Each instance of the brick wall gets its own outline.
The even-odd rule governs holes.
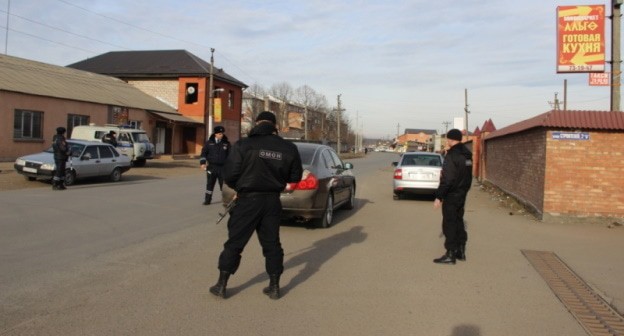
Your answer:
[[[547,156],[547,161],[544,208],[544,212],[554,216],[561,215],[615,217],[624,215],[624,133],[617,133],[601,131],[588,132],[591,140],[553,140],[550,131],[546,140]]]
[[[546,158],[546,130],[540,128],[496,138],[484,141],[485,179],[518,199],[530,207],[541,217],[544,203],[545,166]]]

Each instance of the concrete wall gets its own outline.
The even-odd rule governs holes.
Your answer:
[[[540,128],[484,141],[485,179],[510,194],[517,198],[531,208],[541,217],[544,205],[544,194],[546,163],[546,131]]]
[[[624,216],[624,133],[618,133],[603,131],[589,131],[590,140],[558,140],[552,139],[552,131],[548,131],[546,141],[547,150],[544,212],[550,215],[618,217]]]

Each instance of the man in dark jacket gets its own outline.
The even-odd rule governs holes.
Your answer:
[[[224,134],[225,130],[223,126],[216,126],[213,133],[206,142],[202,150],[200,160],[200,165],[201,169],[206,171],[207,177],[205,195],[203,204],[208,206],[211,202],[215,183],[217,180],[221,189],[223,186],[223,167],[228,156],[231,146],[226,135]]]
[[[270,279],[269,286],[262,291],[272,299],[280,299],[279,279],[283,271],[283,251],[280,240],[279,232],[282,208],[280,200],[280,192],[286,188],[287,184],[299,182],[302,176],[302,165],[297,146],[277,135],[275,114],[265,111],[258,115],[255,126],[250,132],[248,137],[240,140],[233,146],[232,151],[226,162],[224,175],[225,183],[236,191],[236,203],[231,212],[228,224],[228,238],[220,255],[218,263],[220,274],[217,284],[209,289],[211,293],[222,298],[226,297],[226,286],[230,275],[235,273],[239,266],[243,249],[256,230],[265,259],[265,267]]]
[[[117,147],[118,144],[116,138],[116,132],[111,130],[109,133],[105,134],[102,138],[102,142],[111,144],[112,146]]]
[[[445,238],[445,245],[446,252],[443,256],[434,260],[435,263],[444,264],[455,264],[457,259],[462,260],[466,260],[465,249],[467,238],[463,217],[466,197],[472,182],[472,154],[462,142],[462,133],[457,129],[453,129],[447,132],[447,144],[450,148],[445,157],[442,169],[440,183],[435,195],[434,208],[439,208],[441,204],[443,217],[442,227]]]
[[[66,188],[64,184],[65,179],[66,163],[70,155],[71,155],[70,148],[66,141],[65,137],[66,129],[63,127],[59,127],[55,130],[57,134],[53,137],[52,144],[55,166],[55,174],[52,180],[52,190],[65,190]]]

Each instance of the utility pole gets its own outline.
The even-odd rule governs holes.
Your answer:
[[[205,142],[209,139],[211,131],[213,127],[213,76],[214,58],[213,56],[215,49],[211,48],[210,70],[209,73],[209,90],[208,95],[209,99],[208,104],[208,110],[207,117],[204,123],[206,125],[205,134]]]
[[[563,110],[566,111],[567,111],[567,79],[564,79],[564,88],[563,105]]]
[[[624,0],[612,0],[611,35],[612,40],[611,45],[611,102],[610,111],[620,111],[620,89],[621,81],[620,77],[621,75],[620,42],[621,12],[620,8]]]
[[[397,126],[397,131],[396,135],[397,133],[396,139],[397,137],[397,140],[400,135],[400,123],[398,123]]]
[[[336,112],[337,116],[337,151],[339,155],[341,151],[341,141],[340,132],[341,124],[340,126],[342,108],[341,107],[341,95],[340,93],[337,97],[337,108]]]
[[[445,135],[448,131],[448,126],[452,123],[448,121],[446,121],[442,123],[445,127],[445,131],[444,133]]]
[[[307,140],[308,140],[308,111],[307,102],[306,105],[304,107],[304,139]]]
[[[467,89],[465,89],[465,109],[464,107],[465,112],[465,116],[464,125],[466,133],[466,135],[467,137],[469,133],[468,130],[468,115],[470,112],[468,109],[468,96]]]

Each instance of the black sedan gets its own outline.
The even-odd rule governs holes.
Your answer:
[[[281,200],[284,218],[300,221],[314,220],[317,226],[327,228],[333,224],[334,212],[337,208],[353,209],[355,204],[356,180],[352,171],[353,165],[347,162],[343,162],[331,147],[319,144],[294,142],[298,148],[304,170],[301,182],[290,184],[281,194]],[[234,192],[224,184],[223,197],[225,205],[232,199]]]

